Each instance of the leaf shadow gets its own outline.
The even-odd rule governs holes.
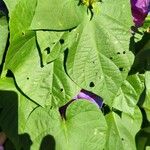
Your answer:
[[[30,150],[33,143],[28,133],[19,134],[18,129],[19,131],[18,125],[19,121],[18,114],[18,103],[19,105],[18,99],[18,95],[16,92],[9,90],[8,91],[4,90],[0,90],[0,129],[6,134],[7,138],[4,145],[5,150]],[[45,135],[47,136],[43,137],[40,145],[40,149],[38,150],[55,150],[55,145],[56,145],[54,137],[51,135]]]
[[[49,135],[47,135],[43,138],[41,143],[40,148],[39,150],[55,150],[55,143],[56,145],[55,140],[53,136],[48,134]]]
[[[150,33],[146,32],[145,32],[142,38],[142,39],[137,42],[135,42],[135,38],[137,38],[133,35],[130,39],[129,50],[134,54],[135,58],[133,63],[129,72],[129,75],[132,75],[138,73],[142,74],[146,72],[144,71],[150,71],[150,48],[145,47],[149,42],[150,37]]]
[[[5,134],[6,134],[7,138],[7,139],[4,145],[5,149],[6,150],[16,150],[14,149],[21,150],[30,150],[30,148],[32,144],[32,142],[30,138],[29,134],[25,133],[23,134],[19,134],[18,131],[18,96],[16,92],[12,91],[6,91],[0,90],[0,109],[1,107],[0,116],[0,127]]]

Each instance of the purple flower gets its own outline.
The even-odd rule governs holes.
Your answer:
[[[95,104],[97,107],[102,108],[103,102],[102,98],[99,96],[91,92],[87,91],[83,89],[82,89],[77,96],[76,96],[66,104],[63,106],[59,108],[59,111],[62,117],[65,118],[66,118],[66,110],[68,106],[69,105],[74,101],[79,99],[83,99],[88,100]]]
[[[131,4],[131,7],[133,19],[134,22],[136,27],[139,27],[143,25],[145,19],[148,14],[148,13],[150,10],[150,0],[130,0]]]
[[[91,92],[87,91],[83,89],[82,89],[78,95],[74,97],[74,100],[81,99],[85,99],[90,101],[97,105],[99,108],[102,108],[103,102],[102,98],[99,96]]]

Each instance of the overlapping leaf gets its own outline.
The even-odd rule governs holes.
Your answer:
[[[65,51],[68,47],[69,45],[69,41],[66,41],[68,34],[68,32],[62,32],[46,31],[38,31],[36,32],[37,40],[38,44],[41,52],[43,65],[44,65],[53,61],[59,57],[61,53]]]
[[[68,101],[72,99],[77,93],[79,90],[77,86],[75,84],[66,74],[64,70],[63,63],[63,55],[58,59],[54,62],[46,65],[45,67],[41,67],[40,65],[40,61],[38,51],[36,45],[35,37],[34,32],[29,33],[18,38],[18,37],[13,41],[13,45],[10,46],[9,51],[7,55],[6,68],[11,70],[14,74],[16,79],[16,81],[19,87],[26,95],[39,104],[43,106],[48,105],[59,106],[63,105]]]
[[[130,131],[123,123],[121,119],[118,115],[114,113],[111,113],[106,116],[106,120],[108,125],[108,129],[105,148],[107,150],[119,150],[117,149],[124,150],[128,149],[131,150],[136,150],[135,142],[134,137],[132,134],[132,131],[130,134]]]
[[[28,133],[33,143],[31,149],[36,150],[44,146],[44,149],[52,146],[59,150],[67,149],[76,150],[99,150],[103,149],[124,150],[128,149],[135,150],[135,135],[141,127],[141,114],[138,108],[135,108],[140,95],[144,87],[142,75],[136,74],[128,77],[129,71],[133,62],[133,54],[129,51],[130,39],[131,16],[130,9],[130,1],[110,0],[106,0],[102,3],[96,2],[95,7],[91,10],[95,13],[93,17],[90,21],[91,14],[90,10],[84,5],[78,5],[79,0],[47,0],[43,1],[39,0],[15,0],[14,3],[10,0],[5,0],[9,11],[9,15],[10,43],[6,58],[4,71],[10,70],[13,72],[15,80],[15,87],[12,80],[0,79],[0,97],[5,93],[5,97],[0,103],[0,107],[8,109],[3,109],[0,115],[0,121],[3,122],[2,128],[8,135],[13,142],[17,145],[18,135],[13,137],[13,133],[10,122],[17,110],[10,114],[14,107],[6,105],[4,100],[10,101],[10,95],[14,102],[13,106],[18,107],[19,115],[19,119],[18,128],[21,134]],[[58,108],[73,98],[79,91],[79,87],[87,90],[99,95],[103,98],[105,103],[123,112],[121,118],[116,114],[112,112],[106,115],[107,125],[104,117],[100,110],[94,105],[86,101],[76,101],[71,104],[67,110],[66,120],[62,119],[59,113]],[[149,48],[137,55],[137,62],[146,56],[146,69],[149,70],[149,54]],[[148,98],[149,90],[149,78],[147,74],[146,78],[147,98],[144,104],[145,111],[149,106],[149,102]],[[42,145],[43,141],[47,138],[50,140],[50,145],[46,144]],[[6,95],[4,90],[8,90]],[[25,141],[21,141],[25,144]]]
[[[75,27],[82,22],[82,20],[86,14],[86,7],[80,6],[82,5],[78,6],[79,2],[78,0],[54,0],[46,0],[43,2],[42,0],[38,0],[37,3],[37,5],[35,13],[30,29],[39,29],[58,30],[65,30],[70,29]]]
[[[67,69],[68,73],[73,80],[81,87],[93,92],[101,96],[107,104],[112,105],[112,99],[114,98],[123,82],[126,78],[131,66],[133,62],[133,55],[129,50],[129,46],[130,34],[129,30],[132,23],[130,21],[130,15],[125,12],[130,12],[129,7],[129,1],[116,1],[114,2],[109,0],[104,2],[101,6],[100,13],[96,14],[96,11],[92,20],[85,19],[82,24],[72,31],[72,37],[73,41],[72,46],[69,51],[67,63]],[[121,5],[123,7],[117,7]],[[118,2],[120,4],[115,4]]]
[[[48,109],[50,108],[44,109],[40,107],[35,110],[30,116],[26,125],[26,129],[25,132],[27,132],[31,135],[31,139],[33,142],[31,149],[36,150],[34,149],[39,149],[39,143],[41,143],[42,138],[49,135],[49,141],[53,141],[53,145],[48,146],[53,147],[57,150],[64,150],[68,149],[73,150],[85,150],[83,149],[90,150],[101,150],[104,148],[107,126],[104,117],[97,107],[91,103],[87,101],[77,101],[73,103],[68,107],[66,116],[66,120],[62,120],[58,111],[59,110],[51,109],[52,110]],[[45,149],[46,147],[48,145],[45,145]]]
[[[141,75],[136,74],[134,75],[128,76],[127,78],[122,85],[118,92],[116,97],[115,98],[113,102],[113,107],[121,111],[131,114],[135,113],[134,112],[135,107],[140,97],[140,96],[144,89],[144,77]]]

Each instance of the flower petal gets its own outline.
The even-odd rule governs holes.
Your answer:
[[[143,25],[145,19],[148,14],[148,13],[150,10],[150,0],[130,0],[131,4],[132,15],[133,17],[133,22],[134,22],[136,27],[139,27]]]
[[[83,89],[82,89],[78,95],[74,97],[75,100],[80,99],[85,99],[90,101],[94,103],[100,108],[102,108],[103,102],[102,98],[99,96],[91,92],[87,91]]]

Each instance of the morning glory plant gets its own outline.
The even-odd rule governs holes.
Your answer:
[[[0,150],[47,150],[51,149],[60,150],[119,150],[142,150],[149,149],[150,145],[150,124],[150,71],[149,66],[150,52],[149,43],[150,35],[149,31],[141,33],[137,43],[137,36],[142,32],[135,32],[131,34],[130,29],[134,29],[137,31],[140,26],[149,27],[149,20],[144,22],[150,10],[150,0],[64,0],[20,0],[16,1],[8,0],[2,0],[0,3],[0,85]]]

